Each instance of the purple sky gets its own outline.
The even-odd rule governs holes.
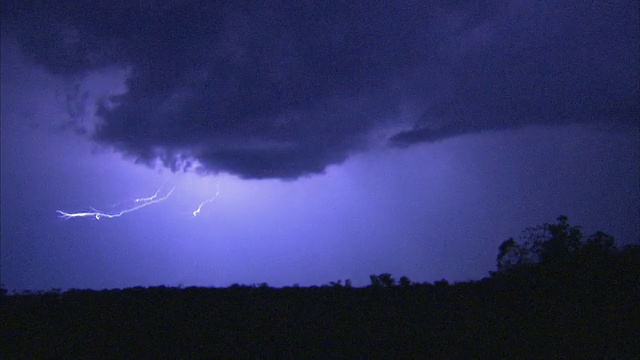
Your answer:
[[[588,233],[604,230],[623,244],[640,241],[640,131],[639,126],[640,10],[636,1],[615,1],[597,5],[576,1],[504,1],[467,4],[368,2],[362,4],[329,2],[288,5],[272,1],[258,9],[252,2],[210,6],[171,1],[119,2],[99,6],[65,2],[33,6],[17,1],[2,1],[1,98],[1,279],[7,289],[96,288],[161,285],[223,286],[266,282],[273,286],[322,284],[349,277],[355,285],[366,285],[370,274],[390,273],[417,281],[480,279],[494,269],[498,244],[528,227],[553,221],[562,213]],[[136,206],[135,198],[164,195],[176,187],[167,199],[115,218],[60,218],[57,209],[71,213],[97,210],[113,214]],[[200,203],[215,196],[220,194],[193,216]]]

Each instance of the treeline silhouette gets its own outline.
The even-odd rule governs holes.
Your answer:
[[[579,227],[570,225],[566,217],[561,216],[556,223],[527,229],[520,240],[509,239],[500,245],[497,258],[497,270],[479,281],[451,284],[444,279],[433,283],[415,283],[403,276],[397,281],[389,274],[371,275],[371,286],[355,288],[349,280],[332,282],[324,286],[271,288],[266,283],[247,286],[235,284],[227,288],[203,288],[137,287],[120,290],[54,290],[43,293],[2,294],[0,301],[1,317],[0,358],[8,358],[362,358],[503,359],[579,359],[640,359],[640,245],[618,248],[611,236],[599,231],[585,239]]]

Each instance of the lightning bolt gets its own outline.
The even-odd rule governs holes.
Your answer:
[[[202,202],[196,210],[192,213],[194,217],[198,215],[201,211],[202,207],[206,204],[214,201],[219,195],[220,192],[219,181],[216,186],[217,190],[214,196],[213,197]]]
[[[166,183],[166,182],[161,185],[161,186],[156,192],[155,194],[149,197],[140,198],[136,198],[135,201],[136,203],[143,202],[154,201],[152,200],[156,199],[159,193],[162,188]]]
[[[160,198],[156,198],[160,190],[160,188],[156,193],[156,194],[148,198],[136,199],[136,202],[142,202],[142,204],[114,213],[109,213],[100,211],[94,208],[90,208],[89,212],[68,213],[60,210],[55,211],[60,215],[61,219],[67,220],[71,218],[82,217],[95,217],[96,220],[100,220],[102,218],[114,218],[119,217],[123,215],[140,209],[153,204],[161,202],[169,198],[175,189],[174,186],[166,195]]]

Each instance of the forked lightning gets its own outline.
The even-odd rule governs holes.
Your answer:
[[[67,220],[71,218],[82,217],[95,217],[96,220],[100,220],[102,218],[114,218],[119,217],[127,213],[135,211],[152,204],[158,203],[167,199],[172,194],[176,187],[174,187],[163,197],[157,198],[160,188],[152,197],[134,199],[136,203],[142,203],[136,206],[120,211],[121,212],[109,213],[100,211],[94,208],[90,208],[91,211],[86,212],[70,213],[59,210],[57,210],[57,213],[60,214],[60,218]]]

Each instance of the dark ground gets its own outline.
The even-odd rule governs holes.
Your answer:
[[[2,358],[27,358],[138,357],[329,358],[395,358],[399,356],[421,358],[589,358],[632,359],[640,354],[640,296],[637,284],[578,282],[573,284],[499,279],[486,279],[475,283],[356,288],[273,288],[243,287],[221,289],[209,288],[138,288],[104,291],[69,291],[61,294],[17,295],[3,297],[0,303],[2,318]]]
[[[511,239],[501,244],[498,259],[498,270],[480,281],[450,285],[445,280],[430,284],[416,284],[403,277],[398,286],[388,273],[372,277],[372,286],[357,289],[332,282],[329,286],[307,288],[291,287],[276,289],[263,285],[222,288],[136,288],[97,291],[87,290],[51,291],[43,293],[6,295],[5,290],[0,297],[0,358],[309,358],[529,359],[640,359],[640,244],[617,249],[608,235],[599,232],[584,241],[578,227],[570,227],[565,216],[557,224],[536,228],[526,242],[520,244]]]

